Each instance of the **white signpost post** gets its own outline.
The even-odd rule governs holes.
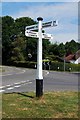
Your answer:
[[[38,38],[37,49],[37,72],[36,76],[37,74],[36,79],[36,97],[41,97],[43,94],[43,80],[42,65],[42,39],[52,39],[53,38],[51,34],[42,33],[42,29],[48,27],[52,27],[57,26],[58,22],[56,21],[52,21],[44,23],[42,23],[43,18],[42,17],[38,17],[37,19],[39,23],[35,25],[27,26],[25,29],[25,34],[27,37],[31,37]],[[33,31],[35,30],[38,30],[38,32]]]

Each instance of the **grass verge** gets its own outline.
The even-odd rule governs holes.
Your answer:
[[[2,105],[2,118],[78,118],[78,92],[61,92],[57,91],[59,92],[48,92],[44,93],[44,96],[43,97],[39,99],[35,97],[35,93],[32,92],[28,93],[17,93],[3,94],[2,97],[3,104]]]

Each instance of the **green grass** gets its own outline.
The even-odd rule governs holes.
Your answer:
[[[2,96],[2,100],[3,102],[2,107],[3,111],[2,109],[2,114],[3,118],[78,118],[78,93],[76,92],[48,92],[44,94],[42,98],[39,99],[35,97],[35,93],[31,93],[33,92],[29,93],[19,93],[3,94]]]

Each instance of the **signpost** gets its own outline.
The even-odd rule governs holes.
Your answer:
[[[31,30],[27,30],[26,29],[25,34],[27,37],[31,37],[38,38],[38,32],[30,31]]]
[[[33,37],[31,38],[35,37],[33,38],[39,38],[39,33],[37,32],[32,31],[28,30],[27,31],[26,29],[25,34],[27,37]],[[41,33],[42,35],[42,39],[53,39],[53,36],[51,34]]]
[[[36,19],[39,21],[38,30],[39,37],[38,41],[37,50],[37,70],[36,83],[36,97],[41,97],[43,94],[43,80],[42,67],[42,22],[43,18],[39,17]]]
[[[50,27],[54,27],[58,25],[58,21],[54,20],[56,21],[45,22],[47,23],[42,23],[42,29],[45,28]],[[26,30],[35,31],[33,30],[38,30],[38,24],[33,25],[29,26],[28,26],[24,29]]]
[[[42,39],[49,39],[47,40],[52,39],[53,39],[53,36],[50,34],[42,33]],[[39,37],[39,36],[38,35],[38,37]]]
[[[43,18],[42,17],[38,17],[37,20],[38,20],[38,24],[29,26],[28,25],[25,29],[25,34],[27,37],[31,37],[38,38],[37,51],[37,67],[36,82],[36,97],[41,97],[43,94],[43,80],[42,65],[42,39],[49,39],[53,38],[51,34],[42,33],[42,29],[48,27],[52,27],[57,26],[58,22],[56,21],[52,21],[44,23],[42,23]],[[34,30],[38,30],[38,32],[34,32]]]

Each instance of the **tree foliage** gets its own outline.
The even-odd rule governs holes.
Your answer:
[[[28,45],[29,47],[28,39],[25,35],[25,27],[32,24],[33,24],[37,23],[30,18],[26,17],[18,18],[15,20],[11,17],[9,16],[5,16],[3,17],[2,18],[2,44],[3,48],[2,49],[3,52],[2,57],[3,60],[2,60],[4,64],[8,62],[18,60],[20,61],[28,59],[27,58],[27,54],[26,56],[27,52],[27,47],[30,49],[33,47],[29,48]],[[32,43],[32,39],[30,37],[29,42]],[[33,43],[34,46],[35,42],[35,40]]]
[[[79,48],[80,50],[80,43],[77,43],[73,40],[69,41],[71,42],[66,42],[65,46],[66,54],[66,55],[70,54],[74,54]]]
[[[5,16],[3,17],[2,18],[2,60],[3,64],[6,64],[10,62],[19,61],[36,61],[37,59],[37,39],[35,38],[30,38],[25,36],[25,27],[31,25],[38,23],[32,19],[28,17],[24,17],[18,18],[15,20],[10,16]],[[62,57],[66,54],[66,55],[70,53],[74,53],[73,54],[79,49],[80,49],[80,43],[76,42],[74,41],[76,40],[72,40],[69,42],[64,43],[66,44],[61,43],[59,44],[55,43],[53,44],[48,40],[43,40],[43,58],[45,58],[50,55]],[[1,22],[1,17],[0,19],[0,24]],[[44,30],[43,32],[45,32]]]
[[[16,38],[11,44],[11,52],[10,61],[24,61],[25,59],[25,55],[26,45],[26,41],[21,37],[16,37]]]

